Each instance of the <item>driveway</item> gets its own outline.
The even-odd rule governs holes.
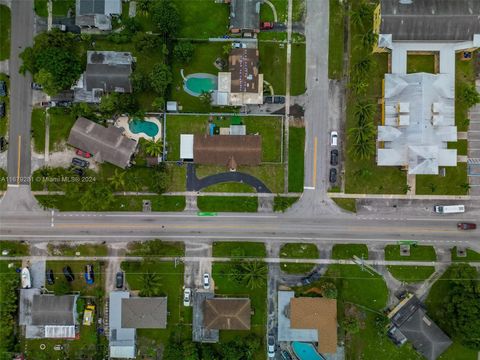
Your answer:
[[[212,274],[212,261],[209,259],[212,255],[212,248],[210,243],[201,243],[190,241],[185,241],[185,256],[187,257],[194,258],[194,260],[185,261],[184,280],[184,286],[192,288],[194,292],[197,289],[203,289],[203,274],[206,273]],[[215,289],[212,277],[210,283],[210,289]]]

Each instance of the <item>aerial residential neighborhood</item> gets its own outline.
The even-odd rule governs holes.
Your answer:
[[[480,127],[480,0],[0,0],[0,359],[25,360],[101,359],[188,360],[476,360],[480,359]]]

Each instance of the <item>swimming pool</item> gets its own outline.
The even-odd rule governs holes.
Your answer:
[[[143,133],[147,135],[152,138],[156,137],[159,131],[159,127],[154,122],[141,120],[139,119],[133,119],[133,120],[129,122],[129,128],[132,133],[136,134]]]
[[[291,346],[296,356],[301,360],[324,360],[325,358],[318,353],[315,348],[311,343],[297,342],[292,342]]]
[[[210,92],[217,89],[217,77],[214,75],[203,73],[196,73],[189,75],[185,78],[184,85],[184,90],[188,93],[193,96],[200,96],[204,92]]]

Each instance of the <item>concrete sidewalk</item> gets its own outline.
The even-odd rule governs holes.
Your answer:
[[[416,200],[476,200],[480,199],[480,196],[458,195],[433,195],[395,194],[357,194],[335,193],[327,193],[332,198],[347,198],[358,199],[356,198],[365,199],[365,198],[372,199],[393,199]]]

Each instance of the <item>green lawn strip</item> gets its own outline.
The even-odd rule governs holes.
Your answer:
[[[5,5],[0,5],[0,61],[8,59],[10,54],[10,43],[11,21],[11,15],[10,8]]]
[[[306,80],[306,48],[305,44],[297,44],[293,43],[291,51],[292,51],[291,64],[291,82],[290,95],[295,96],[305,93],[306,87],[305,78]]]
[[[427,279],[435,272],[435,268],[432,266],[388,266],[388,269],[392,276],[398,280],[408,283],[413,283],[425,281]]]
[[[179,242],[170,242],[157,239],[142,242],[136,241],[128,244],[128,249],[127,256],[147,256],[151,255],[158,256],[185,256],[185,247],[183,243]]]
[[[465,257],[458,257],[457,254],[457,248],[455,247],[451,249],[451,255],[452,261],[464,262],[471,261],[480,261],[480,253],[477,252],[470,249],[466,249],[466,252],[467,256]]]
[[[287,39],[287,33],[285,32],[275,32],[261,31],[257,36],[257,38],[260,44],[263,41],[272,41],[285,42]]]
[[[340,79],[343,74],[344,37],[344,20],[345,12],[343,2],[340,0],[330,0],[329,37],[329,49],[328,70],[330,79]]]
[[[5,170],[0,168],[0,191],[4,191],[7,190],[7,182],[8,174]]]
[[[300,199],[298,198],[300,197],[292,197],[276,196],[274,199],[274,203],[273,210],[276,212],[284,212]]]
[[[227,182],[209,186],[201,190],[203,192],[221,192],[242,193],[251,193],[255,192],[255,188],[247,184],[235,182]]]
[[[10,109],[9,111],[10,103],[8,93],[9,93],[10,85],[9,77],[7,74],[1,73],[0,74],[0,80],[6,82],[7,90],[7,96],[1,97],[0,96],[0,101],[4,102],[5,104],[5,115],[4,117],[0,119],[0,136],[4,136],[7,135],[9,123],[9,117]]]
[[[69,109],[59,108],[53,108],[49,110],[50,117],[49,136],[49,141],[50,151],[57,151],[61,150],[65,145],[71,130],[76,120],[76,116],[71,113]]]
[[[367,245],[363,244],[334,244],[332,252],[332,259],[352,259],[354,255],[360,258],[368,259],[368,249]]]
[[[20,276],[15,269],[21,266],[21,262],[17,261],[0,261],[0,346],[0,359],[12,359],[13,352],[18,348],[16,336],[19,331],[16,320],[18,308],[18,301],[20,282]],[[13,266],[8,265],[13,263]]]
[[[416,195],[467,195],[469,187],[468,188],[467,163],[457,163],[457,167],[446,167],[446,176],[432,175],[416,175]]]
[[[463,86],[471,85],[475,85],[475,63],[473,60],[467,61],[461,61],[462,52],[456,54],[456,63],[455,86],[455,94],[459,94]],[[467,131],[469,123],[468,118],[468,108],[461,96],[456,95],[455,100],[455,123],[458,131]],[[473,52],[472,59],[476,59],[476,52]]]
[[[258,201],[257,197],[229,196],[224,196],[220,197],[216,196],[201,196],[197,198],[197,205],[200,211],[209,212],[257,212],[258,205]]]
[[[184,278],[184,265],[172,262],[152,261],[139,262],[131,261],[124,261],[121,265],[122,270],[126,272],[126,281],[131,290],[142,290],[143,286],[143,276],[146,272],[151,273],[158,279],[159,286],[157,296],[167,296],[167,306],[168,312],[166,329],[138,329],[137,336],[140,342],[142,337],[151,344],[149,345],[155,347],[165,346],[169,340],[170,334],[178,327],[186,322],[187,317],[191,319],[191,315],[187,315],[192,310],[184,307],[182,302]]]
[[[341,208],[348,211],[356,213],[356,199],[346,198],[332,198],[333,201]]]
[[[44,153],[45,149],[45,109],[32,109],[32,118],[31,125],[33,141],[34,150],[38,153]]]
[[[458,142],[449,142],[447,143],[448,147],[448,149],[457,149],[457,155],[465,155],[466,157],[468,150],[468,140],[464,139],[460,139],[456,141]]]
[[[431,74],[435,73],[435,56],[432,54],[427,55],[413,54],[407,54],[407,74],[413,73],[417,73],[422,72],[431,73]]]
[[[212,250],[212,257],[218,257],[245,258],[263,258],[267,256],[265,247],[265,243],[253,242],[225,242],[217,241],[213,243]]]
[[[71,291],[79,291],[82,296],[95,296],[102,295],[104,282],[103,276],[105,269],[105,265],[103,262],[93,261],[81,261],[70,260],[66,261],[46,261],[46,269],[52,269],[54,274],[55,284],[51,285],[46,285],[47,289],[56,293],[60,293],[63,285],[68,284],[63,273],[63,268],[69,265],[75,278],[67,288]],[[85,280],[84,274],[85,270],[85,265],[92,264],[94,268],[94,284],[88,285]]]
[[[71,11],[75,11],[75,0],[53,0],[53,6],[52,10],[53,16],[63,17],[67,16],[68,10],[71,9],[73,10]]]
[[[385,248],[385,260],[390,261],[436,261],[437,257],[433,246],[429,246],[417,245],[410,246],[410,256],[400,256],[400,245],[387,245]]]
[[[282,246],[280,250],[280,258],[308,259],[317,259],[319,255],[318,249],[315,244],[299,243],[290,243]],[[300,274],[309,272],[313,268],[314,264],[306,262],[304,263],[280,263],[281,268],[283,272],[289,273],[293,273]]]
[[[67,243],[63,243],[59,244],[49,243],[47,247],[49,255],[58,256],[76,256],[78,251],[79,256],[108,256],[108,249],[107,245],[103,244],[87,244],[71,245]]]
[[[29,255],[29,245],[26,243],[22,241],[13,241],[4,240],[0,241],[0,253],[5,250],[8,250],[8,256],[24,256]]]
[[[303,192],[304,180],[304,165],[305,143],[305,128],[290,127],[289,131],[288,174],[288,192]]]
[[[48,5],[48,0],[34,0],[34,9],[36,14],[41,17],[48,17],[48,10],[47,3]]]
[[[304,0],[293,0],[292,3],[292,21],[297,22],[301,21],[304,19],[306,8],[306,1]]]
[[[119,195],[115,197],[115,201],[107,211],[142,211],[143,206],[142,203],[143,200],[150,200],[152,205],[152,211],[163,211],[167,212],[174,211],[182,211],[185,207],[185,196],[123,196]],[[38,202],[48,208],[54,208],[60,211],[78,211],[82,210],[79,202],[78,201],[82,194],[78,193],[78,198],[68,198],[63,195],[35,195]]]
[[[275,95],[285,95],[286,90],[286,45],[282,43],[259,42],[259,51],[260,65],[259,72],[264,74],[264,80],[270,84],[273,88]],[[265,86],[265,91],[268,91],[268,86]]]
[[[169,192],[177,192],[175,191],[181,192],[186,191],[186,165],[179,166],[176,164],[170,163],[172,164],[167,164],[167,174],[169,178],[167,190]]]

